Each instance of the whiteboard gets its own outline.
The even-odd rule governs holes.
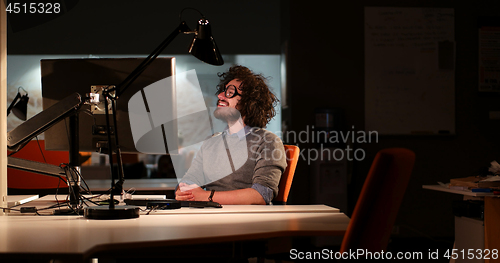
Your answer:
[[[416,134],[455,134],[455,129],[455,73],[454,12],[453,8],[421,8],[365,7],[365,130],[370,131],[376,131],[381,135]]]

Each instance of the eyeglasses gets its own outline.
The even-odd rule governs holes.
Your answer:
[[[236,96],[242,96],[240,95],[242,94],[238,93],[237,88],[233,85],[228,85],[228,86],[223,88],[218,91],[217,95],[223,92],[226,98],[232,98]]]

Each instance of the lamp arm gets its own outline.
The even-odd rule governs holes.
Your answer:
[[[179,21],[183,21],[182,19],[182,15],[185,10],[192,10],[196,11],[200,14],[203,19],[205,19],[205,16],[197,9],[191,7],[187,7],[183,9],[182,9],[180,13],[179,14]]]
[[[19,151],[26,144],[39,134],[45,131],[57,123],[72,115],[76,114],[83,104],[81,96],[79,93],[74,93],[43,111],[34,116],[7,133],[7,149],[15,152]]]
[[[9,115],[12,109],[15,105],[17,101],[21,98],[21,94],[18,92],[16,96],[12,102],[9,106],[7,110],[7,116]]]
[[[8,159],[8,168],[11,168],[24,171],[31,172],[54,177],[58,178],[62,181],[65,174],[64,168],[60,166],[44,163],[29,160],[21,159],[9,156]]]
[[[115,88],[109,90],[109,92],[115,91],[117,98],[122,95],[125,90],[134,82],[136,78],[140,76],[142,73],[175,38],[179,33],[186,33],[191,31],[185,22],[181,21],[179,25],[160,45],[153,50],[153,52],[138,65],[121,83],[115,86]]]

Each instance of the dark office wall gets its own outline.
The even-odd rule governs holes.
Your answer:
[[[179,12],[186,7],[194,7],[203,13],[212,25],[212,31],[220,50],[224,54],[280,54],[280,1],[228,1],[222,0],[210,1],[196,0],[174,1],[150,0],[146,1],[116,0],[101,1],[97,0],[80,0],[67,13],[49,21],[45,21],[39,17],[28,14],[22,16],[22,24],[32,24],[31,28],[14,33],[12,29],[19,28],[9,24],[8,45],[8,54],[150,54],[179,24]],[[164,54],[186,54],[192,36],[178,36],[165,51]],[[196,11],[186,10],[183,14],[183,18],[191,29],[195,29],[200,16]],[[67,0],[68,3],[76,0]]]
[[[390,147],[405,147],[413,150],[417,157],[415,167],[396,224],[400,226],[401,235],[412,236],[453,236],[454,224],[451,208],[452,200],[461,199],[461,196],[431,191],[422,189],[422,185],[448,181],[452,178],[470,176],[483,167],[487,167],[490,161],[500,158],[500,142],[499,138],[500,121],[488,119],[489,110],[500,110],[500,96],[490,94],[481,94],[477,92],[478,75],[478,37],[477,20],[479,16],[494,16],[500,12],[500,4],[496,1],[476,1],[465,4],[454,1],[381,1],[330,1],[294,1],[290,1],[290,23],[289,76],[288,81],[291,94],[291,129],[297,132],[305,129],[306,125],[314,125],[314,109],[321,107],[336,107],[344,109],[348,126],[354,125],[356,130],[364,130],[364,6],[425,7],[447,7],[455,9],[456,68],[455,74],[456,100],[456,135],[443,137],[427,136],[405,136],[379,137],[379,143],[358,145],[367,152],[364,162],[352,162],[352,180],[349,186],[350,208],[351,212],[374,156],[378,150]],[[311,169],[304,160],[298,166],[291,193],[290,203],[308,203],[312,193],[308,186],[310,181]],[[314,147],[314,145],[302,144],[302,148]]]

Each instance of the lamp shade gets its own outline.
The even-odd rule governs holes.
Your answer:
[[[192,41],[189,49],[189,53],[206,63],[213,65],[223,65],[224,63],[223,59],[212,36],[211,27],[208,20],[204,19],[200,19],[198,25],[198,29],[196,34]]]
[[[29,99],[28,95],[25,95],[21,97],[18,103],[17,102],[13,108],[12,107],[12,112],[15,116],[24,121],[26,121],[27,117],[27,107]]]

